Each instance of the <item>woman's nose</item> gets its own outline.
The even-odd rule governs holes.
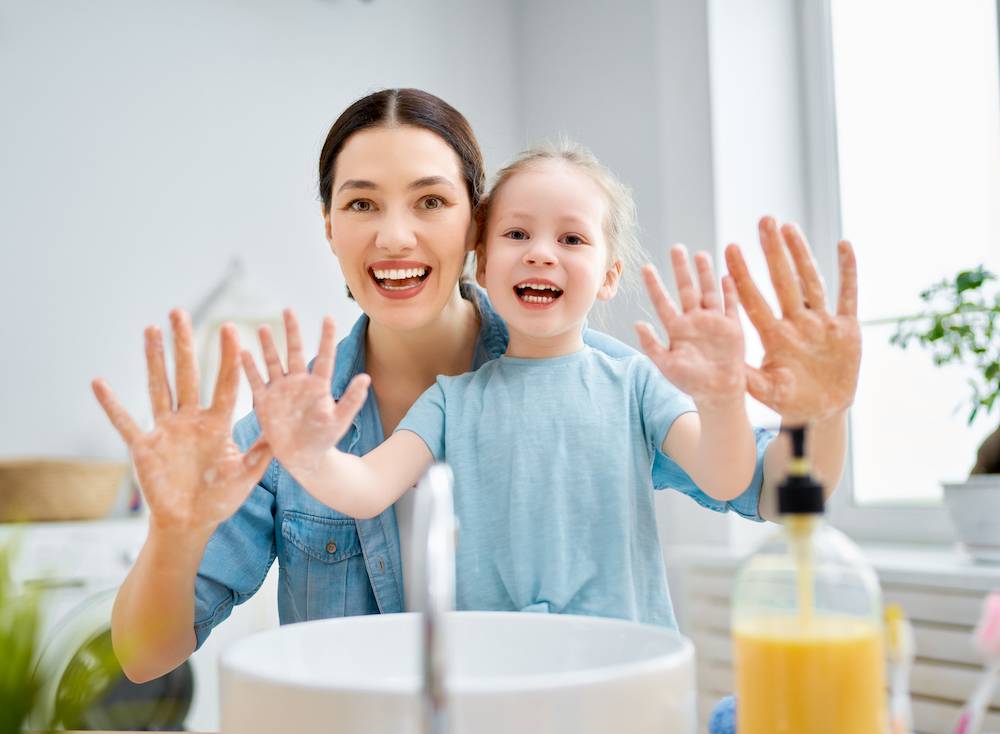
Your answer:
[[[383,217],[376,235],[376,246],[389,252],[403,252],[413,249],[416,245],[416,235],[411,218],[406,212],[400,212],[388,211]]]

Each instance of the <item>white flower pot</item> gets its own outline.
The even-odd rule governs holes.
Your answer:
[[[946,503],[956,531],[958,540],[973,557],[980,560],[1000,563],[1000,474],[972,475],[965,483],[943,483]]]

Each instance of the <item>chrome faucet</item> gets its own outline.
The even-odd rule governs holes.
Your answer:
[[[420,733],[425,734],[448,734],[450,730],[444,683],[446,667],[446,642],[444,632],[444,615],[455,609],[455,522],[452,487],[454,474],[446,464],[438,463],[430,466],[418,484],[414,501],[412,558],[414,565],[412,577],[418,591],[418,602],[423,613],[423,689]]]

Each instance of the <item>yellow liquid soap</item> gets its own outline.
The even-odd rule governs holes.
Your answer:
[[[804,628],[794,620],[779,619],[758,620],[734,631],[736,687],[740,694],[737,706],[737,731],[741,734],[884,734],[886,722],[882,639],[880,631],[874,624],[852,619],[816,618]]]
[[[792,549],[797,565],[797,590],[800,624],[804,626],[808,624],[813,615],[814,602],[813,595],[814,581],[810,537],[816,526],[815,518],[809,514],[800,516],[791,516],[786,519],[786,525],[789,531]]]
[[[793,517],[788,524],[792,551],[797,563],[796,575],[799,616],[763,618],[737,623],[733,630],[736,684],[739,697],[737,708],[737,731],[741,734],[884,734],[886,720],[883,641],[880,627],[871,621],[846,617],[819,617],[814,611],[812,554],[809,538],[814,526],[812,517]]]

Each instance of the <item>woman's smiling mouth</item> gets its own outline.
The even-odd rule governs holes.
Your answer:
[[[541,304],[548,304],[553,302],[561,296],[563,291],[550,284],[527,282],[514,287],[517,295],[518,299],[526,303]]]
[[[426,278],[431,270],[426,266],[403,268],[370,268],[369,271],[379,287],[389,290],[403,290],[419,286]]]

